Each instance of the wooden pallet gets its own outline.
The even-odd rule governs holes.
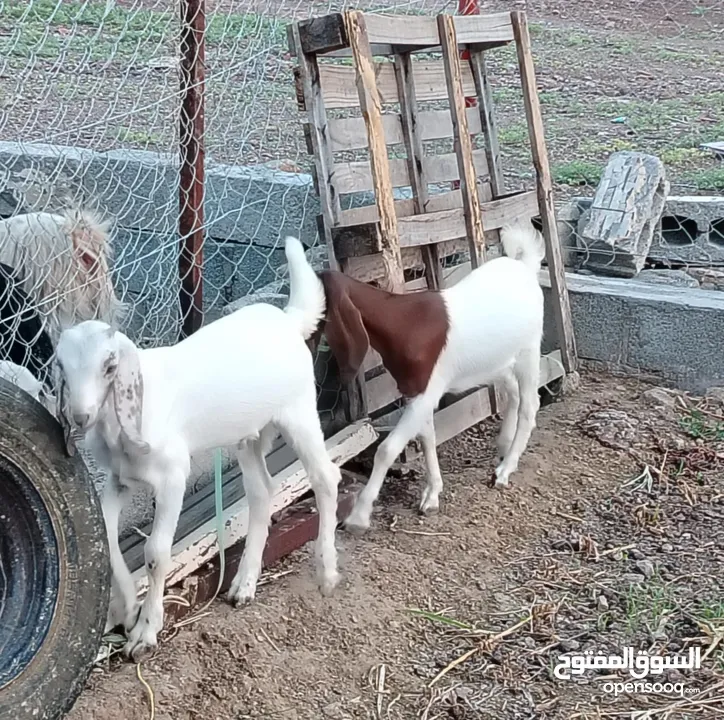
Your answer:
[[[186,499],[178,527],[172,552],[173,564],[166,581],[168,586],[176,584],[199,569],[218,555],[218,549],[214,503],[214,487],[213,483]],[[272,513],[276,513],[286,508],[311,489],[308,478],[293,450],[280,440],[267,457],[267,465],[277,488],[272,501]],[[248,504],[243,492],[241,473],[236,467],[224,475],[222,492],[225,524],[224,548],[231,548],[238,545],[246,535],[248,524]],[[333,462],[340,466],[370,446],[377,438],[377,433],[368,420],[362,420],[348,426],[327,440],[326,446]],[[144,567],[144,537],[137,534],[126,539],[121,550],[140,590],[144,589],[148,583]],[[150,524],[141,531],[148,535],[152,529]]]
[[[302,114],[308,151],[314,156],[316,188],[321,201],[320,234],[327,246],[330,265],[356,278],[397,292],[447,288],[491,255],[499,254],[499,228],[513,220],[539,218],[545,240],[560,350],[543,359],[542,384],[576,369],[576,352],[561,252],[556,229],[551,180],[526,18],[523,12],[478,16],[396,16],[347,11],[295,23],[289,27],[290,50],[299,60],[295,73],[298,104]],[[536,180],[534,189],[505,193],[486,55],[491,49],[511,43],[516,47]],[[435,416],[439,443],[496,412],[496,392],[483,388],[454,401],[444,401]],[[376,423],[382,427],[399,412],[390,406],[400,400],[396,384],[381,366],[379,356],[373,351],[366,357],[359,409],[384,418]],[[445,259],[465,251],[470,259],[465,265],[447,269]],[[431,152],[430,141],[452,140],[454,152]],[[407,199],[394,195],[397,188],[409,188]],[[475,149],[474,136],[483,136],[483,149]],[[404,157],[391,156],[394,148],[404,148]],[[476,107],[467,107],[465,97],[475,97]],[[349,158],[365,150],[366,159]],[[412,270],[422,271],[421,277],[410,278]],[[467,49],[466,60],[461,60],[461,49]]]

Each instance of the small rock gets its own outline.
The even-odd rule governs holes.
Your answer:
[[[655,571],[654,565],[651,561],[647,560],[640,560],[636,562],[636,567],[647,579],[652,577]]]
[[[644,582],[645,578],[643,575],[636,573],[627,573],[622,576],[623,582],[629,584],[640,584]]]
[[[656,406],[668,408],[673,408],[675,404],[675,394],[663,387],[655,387],[643,392],[642,397],[648,402]]]
[[[720,270],[715,270],[708,268],[701,268],[693,267],[686,270],[689,275],[699,282],[702,289],[713,290],[724,290],[724,273]]]
[[[637,548],[634,548],[629,551],[630,556],[635,560],[644,560],[645,556],[643,552]]]
[[[533,650],[536,646],[536,642],[533,638],[529,636],[525,636],[523,640],[523,644],[528,648]]]
[[[584,433],[597,439],[602,445],[619,450],[629,450],[637,437],[639,423],[638,419],[629,416],[626,412],[613,408],[607,408],[603,410],[591,412],[581,424],[581,428]]]
[[[624,558],[624,556],[623,551],[619,550],[615,551],[617,552],[612,553],[611,557],[612,557],[614,561],[621,562]]]
[[[715,386],[707,390],[705,396],[709,399],[724,405],[724,387],[719,387]]]
[[[580,649],[581,645],[577,640],[572,639],[568,640],[564,639],[559,642],[559,646],[563,652],[571,652]]]
[[[669,553],[673,552],[673,546],[669,543],[663,543],[660,548],[663,553]]]
[[[600,612],[606,612],[609,608],[609,603],[607,599],[603,594],[598,597],[597,607]]]

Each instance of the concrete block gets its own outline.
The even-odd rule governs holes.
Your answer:
[[[673,264],[724,265],[724,196],[673,196],[668,198],[660,224],[657,228],[649,254],[651,260]]]
[[[566,274],[578,349],[580,358],[624,370],[636,375],[650,375],[692,392],[702,392],[713,385],[724,385],[724,295],[694,288],[680,288],[649,284],[635,280]],[[546,270],[541,272],[541,282],[546,292],[546,322],[545,345],[552,349],[555,345],[555,326],[550,300],[550,284]]]

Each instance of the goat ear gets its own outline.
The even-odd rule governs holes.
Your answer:
[[[120,354],[118,367],[113,383],[113,390],[115,411],[121,430],[121,442],[124,452],[146,454],[151,450],[149,444],[143,440],[141,435],[143,406],[143,379],[140,367],[137,349],[130,341],[120,343]]]
[[[337,302],[328,302],[327,320],[324,331],[328,344],[337,361],[343,381],[349,382],[356,376],[369,349],[369,337],[362,320],[361,314],[345,292],[339,294]]]
[[[63,432],[65,449],[66,453],[69,457],[73,457],[77,453],[77,448],[72,431],[72,425],[68,416],[67,387],[62,373],[59,373],[59,396],[57,406],[57,415]]]

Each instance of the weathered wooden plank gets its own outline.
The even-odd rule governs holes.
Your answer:
[[[383,275],[384,269],[379,253],[366,256],[358,257],[351,257],[343,261],[344,271],[351,276],[363,282],[377,281]],[[420,268],[424,267],[419,247],[412,247],[408,248],[401,248],[401,254],[404,268]],[[455,254],[464,253],[467,249],[467,240],[463,238],[440,244],[439,253],[442,258]]]
[[[407,166],[416,214],[426,212],[429,199],[428,186],[434,179],[436,171],[444,165],[443,155],[429,158],[425,156],[422,137],[418,128],[419,111],[415,94],[415,88],[411,57],[409,53],[395,55],[394,62],[400,100],[400,116],[407,154]],[[437,290],[442,282],[442,269],[436,243],[421,247],[421,253],[425,268],[425,276],[428,288]],[[456,162],[451,169],[457,174]]]
[[[216,531],[216,518],[212,519],[173,545],[171,570],[166,578],[166,584],[170,586],[179,582],[219,554]],[[371,445],[377,438],[377,433],[367,419],[349,426],[326,441],[326,447],[333,462],[342,465]],[[276,488],[271,505],[271,513],[278,512],[311,489],[308,477],[300,462],[296,460],[273,478]],[[248,527],[248,505],[245,497],[224,511],[225,529],[224,546],[229,547],[245,537]],[[140,590],[147,586],[145,568],[141,567],[132,574]]]
[[[360,107],[367,124],[369,151],[377,210],[379,214],[380,244],[382,259],[385,266],[385,284],[389,290],[404,292],[404,276],[400,252],[397,221],[390,175],[389,162],[381,117],[381,100],[378,88],[363,14],[358,11],[346,11],[343,16],[350,46],[353,51],[356,73],[356,84]]]
[[[440,45],[440,32],[435,16],[415,15],[366,14],[370,42],[393,45],[397,52],[404,52],[414,48],[430,47]],[[489,15],[464,15],[450,16],[460,44],[470,44],[483,45],[489,43],[499,44],[513,41],[513,34],[510,13],[506,12]]]
[[[452,16],[441,15],[437,18],[443,56],[443,62],[449,95],[455,146],[460,172],[460,189],[463,201],[464,216],[470,248],[471,263],[476,267],[485,260],[485,241],[477,186],[476,171],[472,161],[472,145],[467,123],[465,101],[466,93],[463,88],[462,71],[454,22]]]
[[[303,20],[296,24],[297,33],[300,43],[293,43],[298,52],[300,46],[303,53],[314,54],[322,52],[330,52],[349,46],[343,17],[339,12],[329,15]]]
[[[370,161],[357,161],[355,162],[338,163],[333,166],[333,179],[335,188],[338,193],[343,194],[369,191],[374,189],[371,165]],[[457,157],[454,153],[438,154],[419,158],[422,173],[428,183],[440,183],[453,181],[459,178]],[[388,162],[390,171],[390,180],[392,187],[407,187],[413,184],[409,160],[390,158]],[[473,162],[476,173],[487,179],[487,164],[486,151],[482,149],[473,151]]]
[[[332,150],[336,152],[366,148],[367,144],[366,126],[362,117],[352,117],[348,118],[328,118],[328,135]],[[435,110],[419,111],[417,128],[422,140],[427,141],[447,138],[453,135],[452,122],[449,110]],[[404,144],[404,136],[400,115],[396,113],[384,113],[382,119],[387,145]],[[466,111],[469,131],[473,135],[482,132],[482,128],[480,114],[477,108],[468,108]]]
[[[377,222],[379,217],[375,204],[341,211],[339,227],[349,227]],[[436,193],[429,196],[426,211],[431,212],[462,207],[462,201],[459,190],[442,193]],[[395,200],[395,210],[398,218],[409,216],[415,214],[415,205],[412,199]]]
[[[333,174],[334,159],[328,138],[326,112],[320,83],[319,68],[316,58],[301,51],[302,44],[299,35],[299,26],[295,24],[292,28],[292,35],[298,50],[298,73],[306,108],[310,139],[313,151],[320,204],[324,221],[323,236],[327,245],[330,268],[339,269],[335,256],[330,228],[339,222],[340,209],[339,194],[336,189]]]
[[[409,248],[468,237],[469,225],[463,207],[452,207],[417,215],[397,215],[397,227],[400,248]],[[478,205],[482,228],[486,231],[494,231],[511,222],[535,217],[538,213],[538,200],[535,190],[514,194]],[[378,223],[373,221],[365,224],[345,225],[331,229],[336,256],[340,261],[380,252],[381,232]],[[353,211],[356,219],[363,217],[367,208],[359,208]],[[413,201],[408,200],[403,208],[407,211]],[[458,190],[443,194],[450,197]],[[343,220],[347,218],[346,213],[342,213]],[[429,196],[431,201],[436,196]]]
[[[539,207],[554,300],[553,305],[561,347],[563,364],[567,372],[575,371],[577,364],[577,353],[570,304],[565,279],[564,265],[556,226],[552,181],[544,134],[544,130],[526,15],[521,11],[515,11],[511,13],[522,85],[524,102],[529,132],[534,165],[536,170]]]
[[[500,229],[507,224],[536,217],[539,213],[538,200],[536,192],[532,190],[509,194],[487,202],[480,202],[480,210],[483,228],[486,232]]]
[[[396,382],[389,373],[385,371],[371,379],[366,381],[369,413],[373,413],[383,408],[400,397]]]
[[[470,62],[476,89],[477,107],[472,109],[477,110],[477,119],[484,135],[492,193],[493,199],[505,194],[505,189],[500,157],[500,149],[499,145],[492,92],[488,78],[486,66],[485,55],[484,51],[471,52]],[[470,125],[468,113],[469,130]]]
[[[356,78],[355,67],[341,65],[321,64],[319,68],[324,100],[327,108],[347,108],[361,106],[355,84]],[[413,74],[415,79],[416,97],[419,102],[447,99],[448,94],[443,63],[437,60],[415,60],[413,64]],[[381,104],[395,104],[399,102],[393,63],[373,63],[372,70],[377,82]],[[467,95],[473,95],[476,89],[470,68],[467,64],[462,70],[463,92]]]

